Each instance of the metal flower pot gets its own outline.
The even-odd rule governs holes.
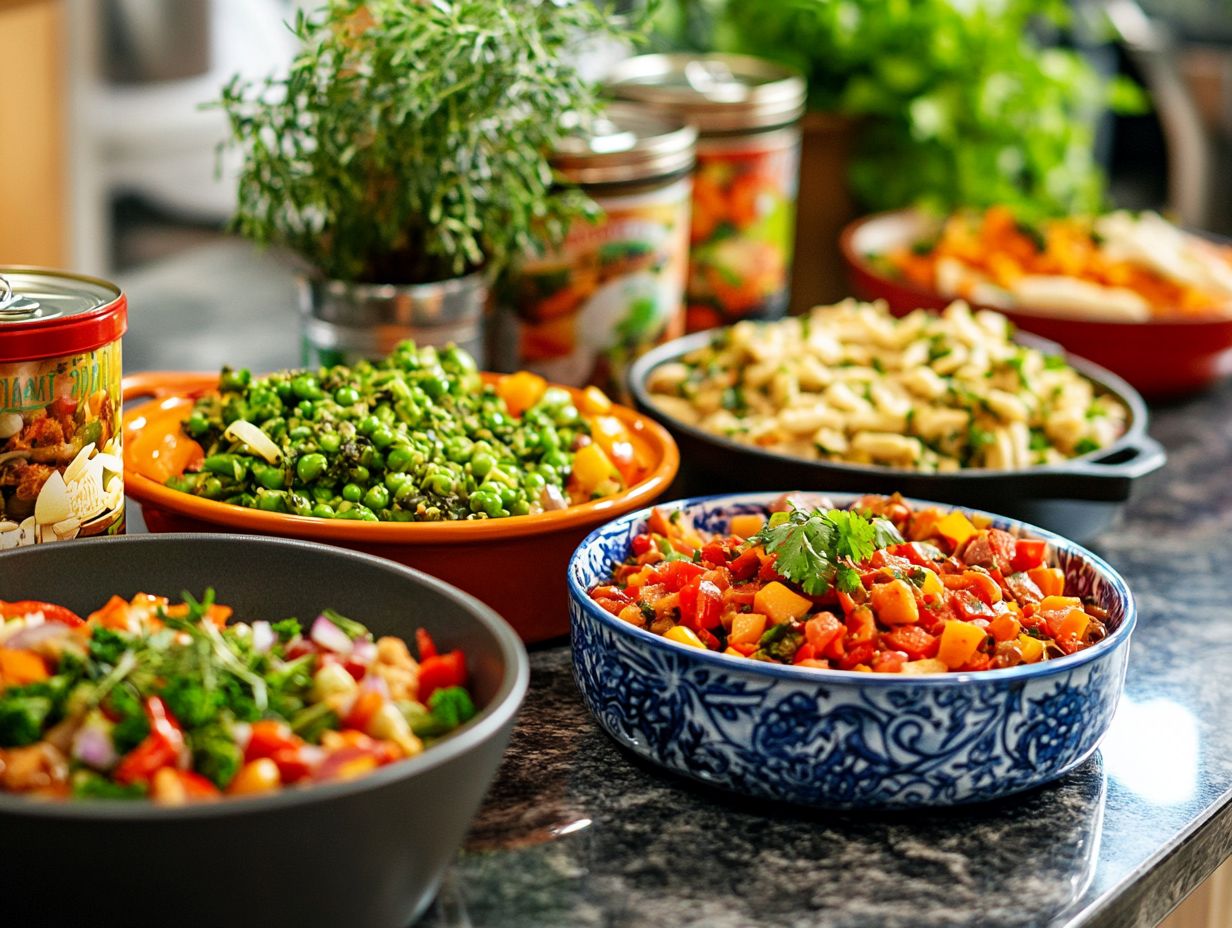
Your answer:
[[[303,276],[299,280],[302,327],[302,360],[306,366],[349,364],[361,359],[375,359],[387,355],[401,340],[412,339],[418,344],[441,347],[452,343],[470,352],[483,365],[483,329],[488,287],[482,272],[426,284],[405,285],[354,283]]]

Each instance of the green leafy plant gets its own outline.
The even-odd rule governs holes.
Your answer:
[[[809,79],[811,108],[845,114],[859,120],[859,142],[849,175],[855,194],[867,206],[878,210],[916,204],[946,210],[959,206],[1009,205],[1027,216],[1093,211],[1104,205],[1104,178],[1093,154],[1095,120],[1106,105],[1126,111],[1143,106],[1136,85],[1101,79],[1077,52],[1046,46],[1035,37],[1037,28],[1063,25],[1069,8],[1058,0],[1003,0],[997,3],[930,0],[680,0],[669,16],[660,20],[673,42],[769,57],[800,69]]]
[[[259,243],[287,246],[329,278],[408,284],[443,279],[484,268],[497,271],[526,250],[558,239],[569,221],[590,205],[576,190],[555,187],[546,154],[573,120],[596,111],[596,93],[575,67],[578,37],[615,33],[614,18],[586,0],[333,0],[315,14],[299,13],[292,27],[303,48],[286,73],[255,84],[236,77],[225,86],[219,103],[229,118],[233,139],[244,155],[234,229]]]

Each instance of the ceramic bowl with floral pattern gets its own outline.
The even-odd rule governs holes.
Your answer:
[[[572,657],[575,680],[595,720],[620,744],[673,772],[749,796],[830,808],[940,806],[987,800],[1028,789],[1065,775],[1091,757],[1109,726],[1122,691],[1137,609],[1125,581],[1103,560],[1073,542],[1027,524],[963,508],[979,522],[1020,536],[1046,539],[1051,562],[1064,569],[1067,593],[1087,598],[1107,611],[1108,636],[1086,650],[1038,663],[972,673],[909,675],[809,669],[750,660],[686,646],[626,623],[598,606],[586,592],[609,577],[613,566],[628,556],[632,537],[645,531],[650,509],[628,514],[592,532],[575,552],[569,567]],[[689,499],[662,504],[660,510],[684,509],[702,532],[726,532],[732,515],[767,512],[778,492]],[[853,495],[827,494],[837,507],[854,501]]]

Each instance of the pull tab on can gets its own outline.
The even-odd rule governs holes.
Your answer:
[[[41,317],[40,304],[37,300],[17,294],[6,277],[0,274],[0,323],[15,321],[26,321]]]

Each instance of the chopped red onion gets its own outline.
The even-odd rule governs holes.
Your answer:
[[[312,641],[322,648],[338,654],[346,655],[351,653],[353,647],[351,639],[325,615],[319,615],[312,625],[310,636]]]
[[[78,729],[72,741],[71,752],[72,756],[85,765],[99,771],[105,771],[115,764],[118,758],[110,731],[112,726],[102,718],[94,718],[89,720]]]
[[[274,643],[277,637],[273,631],[271,623],[264,620],[259,620],[252,623],[251,630],[251,640],[254,651],[263,654],[268,652]]]

